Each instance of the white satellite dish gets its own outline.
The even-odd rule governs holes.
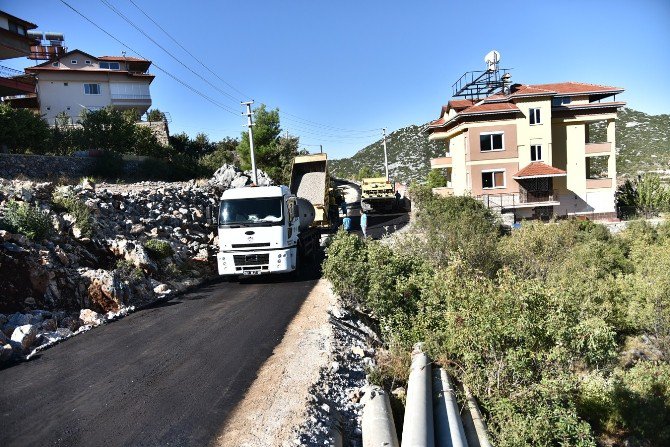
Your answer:
[[[487,69],[490,70],[495,70],[500,60],[500,54],[497,50],[493,50],[486,54],[486,55],[484,59],[487,65]]]

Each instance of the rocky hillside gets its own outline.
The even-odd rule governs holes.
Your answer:
[[[425,179],[430,167],[430,159],[443,155],[443,145],[428,141],[428,135],[424,132],[425,126],[412,125],[392,132],[387,138],[387,147],[390,175],[399,181],[408,182]],[[382,141],[380,140],[358,151],[353,157],[330,161],[329,165],[332,175],[341,178],[352,178],[362,167],[367,167],[376,172],[384,172],[384,155]]]
[[[619,115],[616,131],[617,145],[617,169],[620,177],[631,177],[643,172],[657,172],[666,178],[670,178],[670,115],[666,114],[656,115],[649,115],[626,107]]]
[[[659,172],[662,176],[670,178],[670,114],[650,115],[625,107],[620,113],[617,123],[617,161],[619,176],[624,178],[634,176],[642,172]],[[430,168],[430,158],[443,156],[443,148],[437,143],[428,141],[427,135],[423,132],[425,126],[412,125],[398,130],[390,134],[387,141],[390,169],[391,175],[402,181],[424,180]],[[383,173],[383,148],[380,140],[362,149],[352,157],[333,161],[329,164],[334,175],[343,178],[351,178],[364,166]]]
[[[247,186],[251,181],[250,172],[243,172],[233,166],[224,165],[206,182],[143,182],[131,184],[95,184],[87,179],[76,185],[56,185],[52,183],[0,179],[0,362],[22,358],[36,348],[51,344],[131,311],[135,307],[150,304],[217,274],[213,255],[217,245],[216,229],[208,218],[206,210],[215,208],[222,189]],[[272,184],[266,174],[258,170],[259,185]]]

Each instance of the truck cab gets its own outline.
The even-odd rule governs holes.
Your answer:
[[[226,190],[221,197],[218,218],[218,229],[219,251],[217,255],[218,270],[220,275],[255,275],[267,273],[285,273],[295,270],[297,263],[300,223],[297,206],[297,199],[286,186],[268,186],[266,187],[248,187]]]

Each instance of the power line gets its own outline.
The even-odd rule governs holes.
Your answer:
[[[246,98],[251,97],[245,94],[223,79],[214,71],[211,69],[187,49],[169,33],[158,23],[141,8],[136,4],[134,0],[129,0],[136,8],[174,42],[184,51],[188,54],[195,60],[203,67],[216,77],[222,82],[235,91],[241,95]]]
[[[100,0],[101,2],[148,39],[185,68],[215,89],[235,102],[239,103],[241,99],[226,92],[215,85],[191,68],[185,64],[168,50],[149,35],[115,7],[106,0]]]
[[[223,79],[214,71],[205,64],[186,48],[145,11],[136,4],[135,0],[129,0],[141,13],[155,25],[176,44],[202,66],[215,76],[218,79],[232,89],[239,93],[246,98],[251,96],[245,94],[228,82]],[[359,130],[340,128],[305,119],[287,112],[282,112],[282,114],[291,117],[295,120],[305,125],[313,127],[319,127],[335,131],[353,133],[362,133],[374,131],[381,131],[382,128]],[[124,17],[124,19],[153,42],[167,52],[165,49],[143,31]],[[115,12],[123,17],[124,16],[116,10]],[[107,4],[107,0],[101,0],[103,3]],[[182,65],[184,64],[178,60]],[[196,73],[200,77],[202,77]]]
[[[239,117],[239,112],[236,112],[221,104],[215,100],[191,86],[189,84],[162,68],[158,64],[154,63],[153,64],[156,68],[187,88],[216,106],[227,112]],[[104,33],[123,46],[140,57],[146,59],[138,52],[120,40],[82,13],[64,0],[59,1],[87,21]]]

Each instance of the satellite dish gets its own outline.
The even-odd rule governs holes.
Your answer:
[[[489,70],[493,70],[497,69],[497,64],[499,63],[500,59],[500,54],[497,50],[493,50],[486,54],[486,55],[484,59],[487,65],[487,69]]]

